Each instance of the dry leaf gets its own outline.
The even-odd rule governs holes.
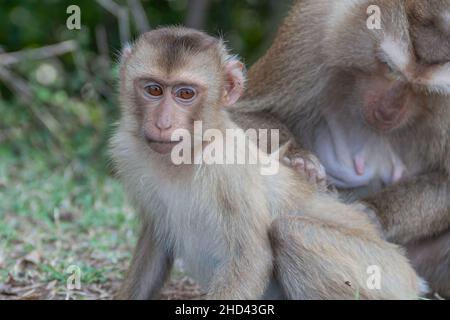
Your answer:
[[[44,296],[45,298],[46,292],[40,291],[42,292],[36,292],[36,289],[33,289],[25,293],[20,296],[20,300],[34,300],[43,299]]]
[[[34,250],[32,251],[26,255],[23,259],[25,262],[32,263],[36,265],[38,265],[41,261],[41,257],[40,253],[36,250]]]
[[[11,285],[5,283],[1,283],[0,286],[0,294],[9,295],[15,295],[15,293],[12,289]]]
[[[58,282],[57,280],[52,280],[54,281],[49,282],[46,287],[47,290],[51,290],[55,288]]]

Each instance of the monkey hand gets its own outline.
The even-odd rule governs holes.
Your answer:
[[[292,168],[298,172],[302,175],[306,177],[309,182],[314,185],[321,191],[327,191],[327,178],[325,169],[318,158],[310,152],[295,147],[290,149],[287,153],[282,159],[282,163]]]

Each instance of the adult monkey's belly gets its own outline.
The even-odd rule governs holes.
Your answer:
[[[313,152],[318,156],[322,164],[326,169],[329,183],[341,189],[349,189],[380,186],[381,187],[392,184],[401,180],[406,175],[406,168],[402,161],[388,141],[381,136],[373,132],[354,124],[345,126],[345,121],[337,116],[329,116],[323,120],[316,129],[314,139],[312,145]]]

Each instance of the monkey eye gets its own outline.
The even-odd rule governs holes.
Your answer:
[[[180,88],[175,92],[175,96],[180,99],[186,101],[191,101],[196,95],[196,93],[194,89],[190,88]]]
[[[379,61],[389,73],[396,73],[396,71],[388,61],[385,57],[381,57],[380,56]]]
[[[157,84],[150,84],[146,86],[145,85],[144,89],[149,95],[154,97],[158,97],[163,95],[163,90],[161,86]]]

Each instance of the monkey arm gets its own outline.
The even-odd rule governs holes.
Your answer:
[[[155,298],[161,289],[169,275],[173,264],[173,258],[161,244],[155,239],[152,226],[149,221],[145,221],[140,231],[139,238],[133,256],[131,264],[119,294],[119,299],[134,300],[143,300]]]
[[[402,244],[440,233],[449,228],[450,224],[450,182],[445,173],[436,172],[419,176],[384,189],[380,192],[365,199],[366,202],[375,209],[386,234],[387,238],[391,241]]]
[[[209,287],[206,298],[212,300],[224,300],[231,299],[236,300],[261,299],[272,275],[272,253],[268,235],[268,223],[257,221],[252,218],[261,218],[260,213],[248,212],[244,212],[244,217],[253,217],[245,221],[234,216],[230,216],[226,218],[228,226],[232,231],[233,236],[227,239],[227,253],[228,259],[215,273]],[[260,220],[267,220],[263,218]]]

